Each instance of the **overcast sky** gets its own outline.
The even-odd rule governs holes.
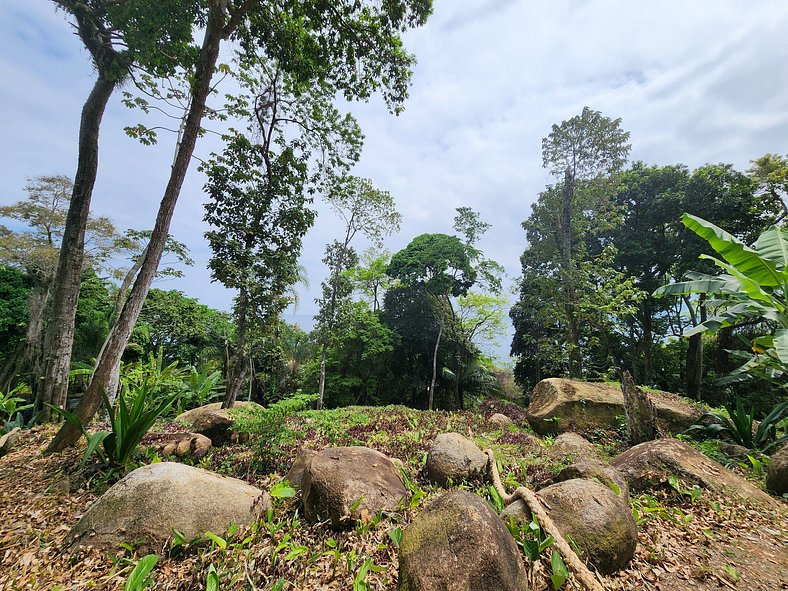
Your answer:
[[[404,247],[414,236],[427,232],[450,232],[455,207],[472,206],[494,227],[479,243],[488,256],[502,263],[511,277],[516,277],[525,242],[520,223],[529,215],[532,202],[550,179],[541,166],[540,144],[552,125],[580,113],[586,105],[611,117],[622,117],[622,128],[631,132],[632,158],[651,164],[729,162],[744,170],[751,160],[767,152],[788,153],[788,2],[784,0],[635,2],[623,0],[545,1],[505,0],[437,0],[428,25],[405,36],[407,47],[419,57],[405,113],[392,117],[379,101],[351,106],[366,136],[363,158],[354,173],[372,178],[377,186],[392,192],[404,217],[401,232],[388,242],[392,252]],[[22,198],[26,178],[42,174],[74,174],[80,109],[93,83],[90,60],[65,18],[46,0],[1,0],[0,5],[0,109],[3,139],[0,148],[0,203],[9,204]],[[143,147],[125,136],[122,129],[140,117],[124,108],[116,94],[107,110],[100,138],[100,168],[92,205],[95,213],[110,216],[119,227],[151,228],[169,171],[174,141],[165,135],[157,147]],[[210,253],[203,238],[201,176],[192,165],[170,232],[189,245],[196,264],[183,279],[159,283],[157,287],[179,289],[213,307],[230,309],[232,294],[212,282],[205,266]],[[302,257],[312,285],[302,290],[298,321],[315,313],[314,301],[325,273],[320,262],[324,245],[339,234],[337,219],[321,207],[319,218],[306,240]],[[210,140],[198,147],[198,155],[210,152]]]

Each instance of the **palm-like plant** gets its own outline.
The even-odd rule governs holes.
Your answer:
[[[773,333],[761,335],[752,342],[753,354],[727,381],[732,381],[756,375],[778,381],[785,387],[784,380],[788,375],[788,229],[773,226],[760,235],[753,248],[748,246],[730,234],[701,218],[686,213],[681,217],[685,226],[707,241],[722,258],[701,254],[702,259],[710,260],[724,271],[721,275],[714,275],[692,272],[686,274],[686,281],[666,285],[655,291],[654,296],[670,295],[705,294],[713,297],[706,304],[717,309],[717,313],[685,334],[687,336],[708,330],[712,332],[747,321],[762,321],[774,328]]]

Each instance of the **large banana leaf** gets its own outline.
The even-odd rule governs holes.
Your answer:
[[[686,295],[694,293],[708,293],[710,294],[723,293],[735,294],[741,291],[741,285],[736,281],[732,281],[712,276],[706,278],[673,283],[662,286],[655,291],[653,295],[657,297],[664,295]]]
[[[788,329],[784,328],[780,328],[775,331],[773,342],[773,348],[780,362],[788,367]]]
[[[741,288],[750,298],[773,304],[779,307],[781,303],[775,301],[768,292],[763,289],[764,284],[753,280],[745,274],[739,271],[736,267],[709,255],[701,255],[699,258],[706,260],[710,260],[719,267],[727,271],[739,281]]]
[[[774,263],[777,271],[784,275],[788,266],[788,229],[773,226],[760,235],[756,243],[755,248],[761,257]]]
[[[775,262],[761,257],[757,252],[715,225],[699,217],[684,213],[681,218],[685,226],[709,242],[713,249],[741,274],[758,284],[765,286],[774,286],[783,284],[783,280],[777,270]]]

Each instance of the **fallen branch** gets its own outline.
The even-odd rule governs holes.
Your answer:
[[[554,522],[550,518],[536,494],[526,487],[519,487],[511,494],[506,493],[500,478],[494,452],[488,448],[485,453],[488,457],[488,468],[493,485],[507,507],[519,499],[523,501],[544,530],[554,538],[554,545],[562,556],[566,565],[575,575],[580,584],[589,591],[605,591],[603,587],[596,577],[581,560],[560,533]]]

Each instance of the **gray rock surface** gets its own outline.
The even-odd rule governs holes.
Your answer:
[[[572,479],[543,488],[537,495],[543,500],[548,514],[564,537],[570,536],[581,550],[581,557],[605,575],[622,569],[633,557],[637,544],[637,528],[627,501],[602,484],[587,479]],[[522,500],[518,500],[505,509],[500,518],[505,521],[512,517],[517,521],[530,520],[530,513]]]
[[[617,417],[624,415],[624,398],[620,386],[583,382],[559,378],[549,378],[538,383],[531,394],[530,403],[527,411],[529,423],[536,433],[542,435],[602,428],[615,428],[617,424]],[[658,426],[665,431],[674,432],[682,432],[693,423],[700,413],[691,406],[682,402],[672,395],[657,396],[649,393],[649,397],[656,407]]]
[[[626,502],[628,502],[629,496],[629,489],[627,481],[619,471],[612,467],[598,460],[585,458],[563,469],[554,479],[556,483],[578,478],[593,480],[597,480],[602,484],[615,491],[613,485],[618,488],[619,495]]]
[[[191,432],[200,434],[209,438],[214,445],[221,445],[229,442],[236,438],[233,428],[235,421],[227,410],[221,408],[221,403],[211,403],[185,412],[177,416],[175,421],[182,424]],[[263,408],[254,402],[238,401],[231,408]]]
[[[788,446],[785,446],[779,451],[771,456],[766,481],[766,485],[769,490],[779,495],[788,494]]]
[[[183,531],[188,539],[209,531],[222,536],[231,524],[248,525],[271,506],[270,496],[238,479],[221,476],[209,471],[174,462],[160,462],[136,469],[115,484],[93,503],[72,530],[67,539],[67,545],[89,545],[109,551],[115,551],[121,542],[140,542],[142,547],[148,549],[160,548],[162,543],[171,536],[173,528]]]
[[[776,503],[769,495],[685,443],[672,438],[666,438],[639,444],[629,449],[612,460],[610,465],[622,473],[627,480],[631,490],[644,491],[665,485],[671,475],[683,480],[689,485],[695,484],[723,492],[735,494],[740,498],[772,505]]]
[[[480,478],[486,474],[488,459],[482,450],[472,441],[456,433],[444,433],[437,436],[430,448],[424,470],[425,475],[429,480],[445,487],[450,481],[456,484],[461,482]]]

